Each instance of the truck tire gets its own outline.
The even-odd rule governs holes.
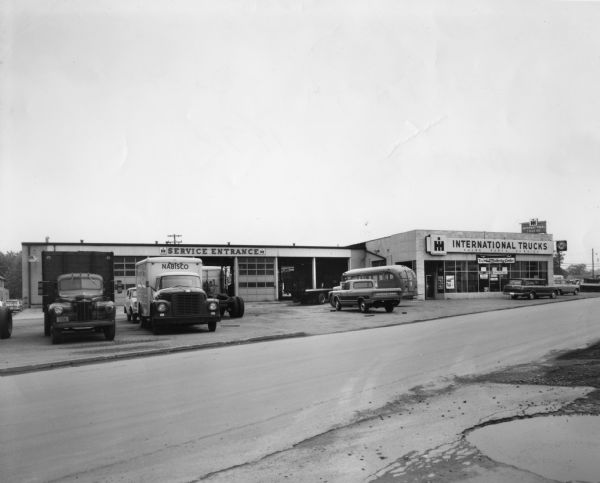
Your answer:
[[[106,340],[113,341],[115,337],[116,333],[116,323],[114,323],[111,326],[104,328],[104,333]]]
[[[63,339],[63,336],[61,331],[52,327],[51,328],[51,340],[52,344],[56,345],[61,343]]]
[[[238,307],[237,317],[239,318],[243,317],[245,310],[245,305],[244,300],[240,297],[237,296],[235,297],[237,301]]]
[[[208,324],[208,328],[209,332],[215,332],[217,324],[217,322],[215,321],[213,322],[209,322]]]
[[[552,299],[554,299],[558,296],[557,295],[555,291],[552,291],[550,295],[551,300]]]
[[[151,319],[151,328],[154,335],[159,335],[161,332],[162,327],[158,320],[153,317]]]
[[[578,289],[575,289],[573,293],[574,296],[578,295],[579,291]]]
[[[366,313],[369,311],[369,307],[367,303],[363,300],[359,300],[358,304],[360,312],[365,313]]]
[[[536,296],[535,292],[529,292],[528,296],[529,300],[533,300],[537,297]]]
[[[389,313],[393,312],[394,308],[394,305],[390,303],[386,303],[388,304],[385,304],[385,309],[387,313]]]
[[[0,339],[7,339],[11,337],[12,331],[12,314],[10,310],[6,307],[0,307]]]
[[[244,302],[242,298],[237,296],[232,297],[232,298],[229,310],[229,314],[231,318],[241,318],[243,315],[245,310],[245,306]]]
[[[327,298],[325,294],[323,293],[319,293],[318,296],[318,304],[323,305],[327,300]]]
[[[51,328],[50,319],[48,313],[44,313],[44,336],[50,336],[51,334]]]

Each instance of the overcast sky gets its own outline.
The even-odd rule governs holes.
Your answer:
[[[1,223],[0,251],[19,251],[23,241],[88,242],[163,243],[171,233],[181,234],[183,243],[342,246],[415,229],[520,232],[520,223],[535,218],[546,221],[555,240],[568,240],[567,263],[591,263],[591,250],[600,251],[600,2],[419,2],[363,0],[273,1],[0,0],[0,159]]]

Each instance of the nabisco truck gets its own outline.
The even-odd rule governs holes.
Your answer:
[[[206,324],[211,332],[215,331],[221,316],[219,300],[208,296],[202,285],[202,260],[197,258],[175,257],[151,257],[136,263],[136,280],[138,312],[142,327],[150,327],[156,335],[164,328],[171,326]]]

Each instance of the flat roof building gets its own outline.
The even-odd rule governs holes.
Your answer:
[[[418,299],[451,298],[466,298],[500,296],[503,288],[510,278],[534,277],[552,280],[554,245],[552,235],[543,233],[532,234],[527,233],[470,231],[413,230],[344,247],[308,246],[169,244],[77,243],[22,242],[23,272],[23,301],[25,306],[41,306],[42,298],[37,291],[38,284],[42,279],[42,260],[44,251],[113,251],[115,283],[120,283],[124,289],[135,285],[135,263],[147,257],[162,256],[190,256],[201,258],[205,265],[229,267],[232,278],[233,292],[248,301],[278,301],[309,288],[329,288],[338,284],[344,271],[355,268],[399,264],[409,266],[417,273]],[[122,303],[124,291],[115,295],[115,302]]]

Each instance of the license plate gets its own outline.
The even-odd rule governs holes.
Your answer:
[[[57,322],[67,322],[69,321],[69,317],[67,316],[57,316]]]

